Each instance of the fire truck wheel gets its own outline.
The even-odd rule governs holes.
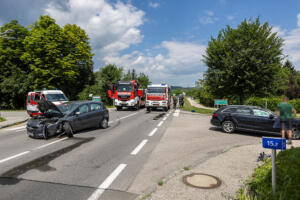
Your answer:
[[[119,111],[123,108],[121,107],[116,107],[116,110]]]
[[[150,112],[151,110],[151,108],[147,107],[147,112]]]

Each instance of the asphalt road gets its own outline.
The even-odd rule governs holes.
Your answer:
[[[137,175],[169,125],[173,115],[160,111],[148,113],[143,109],[139,111],[110,111],[110,125],[108,129],[93,129],[82,131],[74,135],[74,138],[58,137],[47,140],[37,139],[32,139],[26,136],[25,124],[20,125],[0,130],[0,200],[12,199],[16,200],[30,199],[35,200],[70,199],[74,200],[79,199],[93,200],[97,199],[110,200],[118,199],[127,200],[135,199],[138,194],[127,192],[133,181]]]

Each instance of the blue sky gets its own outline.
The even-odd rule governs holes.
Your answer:
[[[221,29],[228,25],[235,27],[244,19],[260,17],[261,22],[268,22],[273,28],[285,41],[284,52],[299,70],[300,68],[300,1],[294,0],[253,0],[249,1],[233,0],[217,0],[213,1],[195,0],[78,0],[12,0],[0,2],[0,24],[16,18],[23,25],[31,24],[38,19],[39,15],[47,14],[54,18],[62,26],[67,23],[76,24],[84,28],[91,39],[92,48],[95,54],[94,61],[94,69],[97,70],[107,64],[111,63],[124,68],[125,71],[134,68],[139,72],[145,72],[153,82],[161,82],[165,81],[173,85],[192,86],[205,73],[206,67],[201,60],[208,42],[211,36],[215,37]]]

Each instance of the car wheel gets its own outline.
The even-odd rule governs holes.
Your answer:
[[[299,139],[300,139],[300,134],[299,130],[295,128],[295,129],[292,130],[292,139],[296,140]]]
[[[109,119],[105,118],[100,122],[100,127],[104,129],[106,129],[108,126],[108,120]]]
[[[146,108],[147,112],[150,112],[152,110],[148,107]]]
[[[123,108],[121,107],[116,107],[116,110],[119,111]]]
[[[231,121],[227,120],[229,121],[224,121],[222,124],[222,128],[225,133],[230,133],[234,132],[235,128],[235,124]]]
[[[66,123],[64,123],[63,127],[66,135],[68,136],[66,137],[73,137],[73,130],[71,126],[67,121]]]

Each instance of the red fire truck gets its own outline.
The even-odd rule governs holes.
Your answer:
[[[121,110],[123,106],[132,109],[137,110],[141,107],[145,107],[145,92],[143,89],[139,89],[139,85],[138,84],[135,80],[130,80],[132,81],[119,81],[115,84],[111,85],[109,90],[108,93],[109,98],[113,99],[114,103],[114,107],[115,106],[117,110]]]
[[[168,84],[164,83],[160,84],[148,84],[147,90],[146,101],[146,105],[147,111],[151,111],[152,109],[161,108],[166,111],[170,109],[171,99],[171,90]]]

